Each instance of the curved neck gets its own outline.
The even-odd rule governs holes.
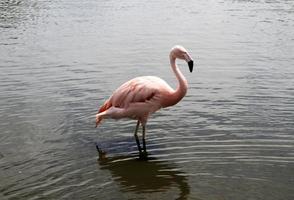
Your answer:
[[[179,69],[176,64],[176,58],[172,55],[170,55],[170,63],[173,71],[178,81],[178,85],[175,91],[171,94],[170,99],[170,105],[173,105],[179,102],[185,95],[187,91],[187,81],[186,79]]]

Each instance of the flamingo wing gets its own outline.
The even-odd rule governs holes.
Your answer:
[[[128,81],[123,84],[118,88],[115,91],[109,99],[105,101],[103,105],[100,108],[98,112],[99,113],[103,112],[107,110],[111,107],[114,106],[114,107],[123,108],[127,107],[130,103],[137,102],[143,102],[147,99],[151,99],[155,91],[156,90],[150,89],[146,89],[146,85],[144,85],[144,81],[141,81],[143,80],[139,78],[135,78],[129,81]]]
[[[109,101],[112,105],[113,106],[121,108],[126,108],[130,106],[131,105],[129,104],[149,101],[159,95],[159,89],[158,85],[155,80],[149,77],[138,77],[128,81],[119,87],[113,94],[110,98]]]
[[[157,77],[151,76],[144,76],[132,79],[121,85],[112,95],[101,107],[96,117],[96,126],[99,124],[103,117],[109,117],[117,119],[126,117],[136,119],[140,119],[142,123],[145,123],[148,115],[163,107],[164,96],[168,93],[172,91],[172,89],[166,82],[161,79]]]

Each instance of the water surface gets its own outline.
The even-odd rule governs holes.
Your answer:
[[[78,1],[53,0],[35,1],[31,0],[23,1],[4,0],[0,2],[0,192],[0,199],[199,199],[230,199],[234,200],[251,199],[294,199],[294,67],[294,2],[285,0],[242,1],[216,0],[178,1],[96,1],[92,0]],[[174,44],[180,44],[187,48],[195,60],[196,69],[191,75],[185,63],[178,62],[189,83],[188,95],[177,105],[154,114],[148,122],[147,131],[147,146],[151,159],[147,161],[138,161],[136,145],[133,135],[136,122],[127,120],[119,121],[107,120],[96,130],[94,115],[97,109],[121,83],[133,77],[144,75],[156,75],[166,80],[172,87],[176,87],[176,80],[169,67],[168,52]],[[95,141],[107,152],[107,160],[97,161]]]

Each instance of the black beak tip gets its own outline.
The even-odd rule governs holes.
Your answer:
[[[189,69],[191,73],[193,71],[193,67],[194,63],[193,60],[190,60],[188,63]]]

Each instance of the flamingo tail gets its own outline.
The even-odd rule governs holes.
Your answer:
[[[101,123],[102,119],[102,118],[101,114],[110,108],[112,105],[109,101],[108,99],[100,108],[97,115],[96,116],[96,127]]]

